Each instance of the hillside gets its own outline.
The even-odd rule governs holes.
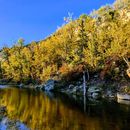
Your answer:
[[[123,82],[121,81],[129,82],[129,71],[125,71],[130,69],[130,61],[129,63],[130,55],[130,10],[129,1],[124,0],[120,1],[117,0],[112,6],[107,5],[94,12],[89,16],[85,14],[81,15],[78,19],[74,20],[68,16],[67,23],[56,31],[53,35],[46,39],[38,42],[34,42],[24,47],[24,40],[20,38],[14,47],[10,48],[4,47],[1,53],[0,69],[1,75],[0,73],[1,79],[8,79],[17,83],[22,82],[27,84],[30,83],[41,83],[51,78],[55,79],[70,82],[78,80],[76,79],[81,79],[83,70],[90,75],[90,80],[95,76],[102,80],[110,80],[114,82]]]

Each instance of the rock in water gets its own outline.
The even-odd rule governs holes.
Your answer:
[[[101,92],[101,88],[97,87],[90,87],[88,90],[89,93],[96,93]]]
[[[114,99],[116,96],[115,92],[112,92],[112,90],[106,90],[102,96],[104,98],[109,98]]]
[[[88,96],[91,98],[97,99],[101,97],[101,90],[102,92],[101,88],[94,86],[95,87],[90,87],[88,90]]]
[[[130,100],[127,100],[117,99],[117,102],[121,104],[130,105]]]
[[[129,94],[125,94],[117,93],[117,99],[126,100],[130,100],[130,95]]]
[[[45,91],[50,91],[54,90],[55,81],[52,79],[48,80],[44,85]]]
[[[19,88],[22,88],[24,85],[21,83],[19,86]]]

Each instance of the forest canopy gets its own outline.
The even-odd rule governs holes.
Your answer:
[[[44,40],[37,42],[33,42],[27,45],[24,45],[24,39],[19,39],[15,45],[11,48],[5,47],[0,51],[0,78],[10,79],[10,80],[18,82],[38,82],[38,83],[46,81],[46,80],[54,77],[69,78],[68,74],[73,74],[73,72],[78,72],[80,76],[80,74],[83,70],[83,69],[87,70],[91,73],[100,72],[100,77],[103,78],[107,75],[110,75],[111,78],[115,80],[119,80],[119,76],[123,73],[124,77],[127,68],[130,68],[129,62],[130,54],[130,0],[118,0],[112,5],[107,5],[100,8],[89,15],[83,14],[78,19],[74,20],[68,16],[67,23],[63,26],[56,30],[57,31]]]

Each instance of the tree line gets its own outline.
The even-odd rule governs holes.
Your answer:
[[[118,0],[112,5],[108,5],[104,6],[97,10],[93,12],[89,15],[84,14],[74,21],[72,17],[67,17],[67,23],[63,26],[57,29],[55,33],[54,33],[44,40],[37,42],[33,42],[27,45],[24,45],[24,39],[19,39],[17,43],[11,48],[5,47],[0,51],[0,77],[12,80],[18,82],[37,82],[39,83],[53,77],[62,78],[69,80],[76,75],[80,75],[83,71],[93,73],[100,72],[100,78],[104,79],[106,76],[110,75],[114,79],[118,80],[121,73],[125,74],[126,69],[130,68],[129,64],[130,52],[130,0]]]

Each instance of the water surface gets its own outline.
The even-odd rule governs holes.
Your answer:
[[[1,88],[0,91],[0,106],[6,106],[7,112],[6,116],[2,117],[0,120],[0,130],[4,130],[8,128],[10,130],[16,130],[14,129],[21,130],[130,130],[130,106],[128,105],[124,105],[116,103],[118,102],[106,101],[97,101],[95,102],[86,100],[86,111],[83,110],[84,107],[82,102],[78,103],[75,101],[71,99],[66,96],[57,94],[46,93],[35,91],[36,90],[19,89],[11,87],[12,88]]]

